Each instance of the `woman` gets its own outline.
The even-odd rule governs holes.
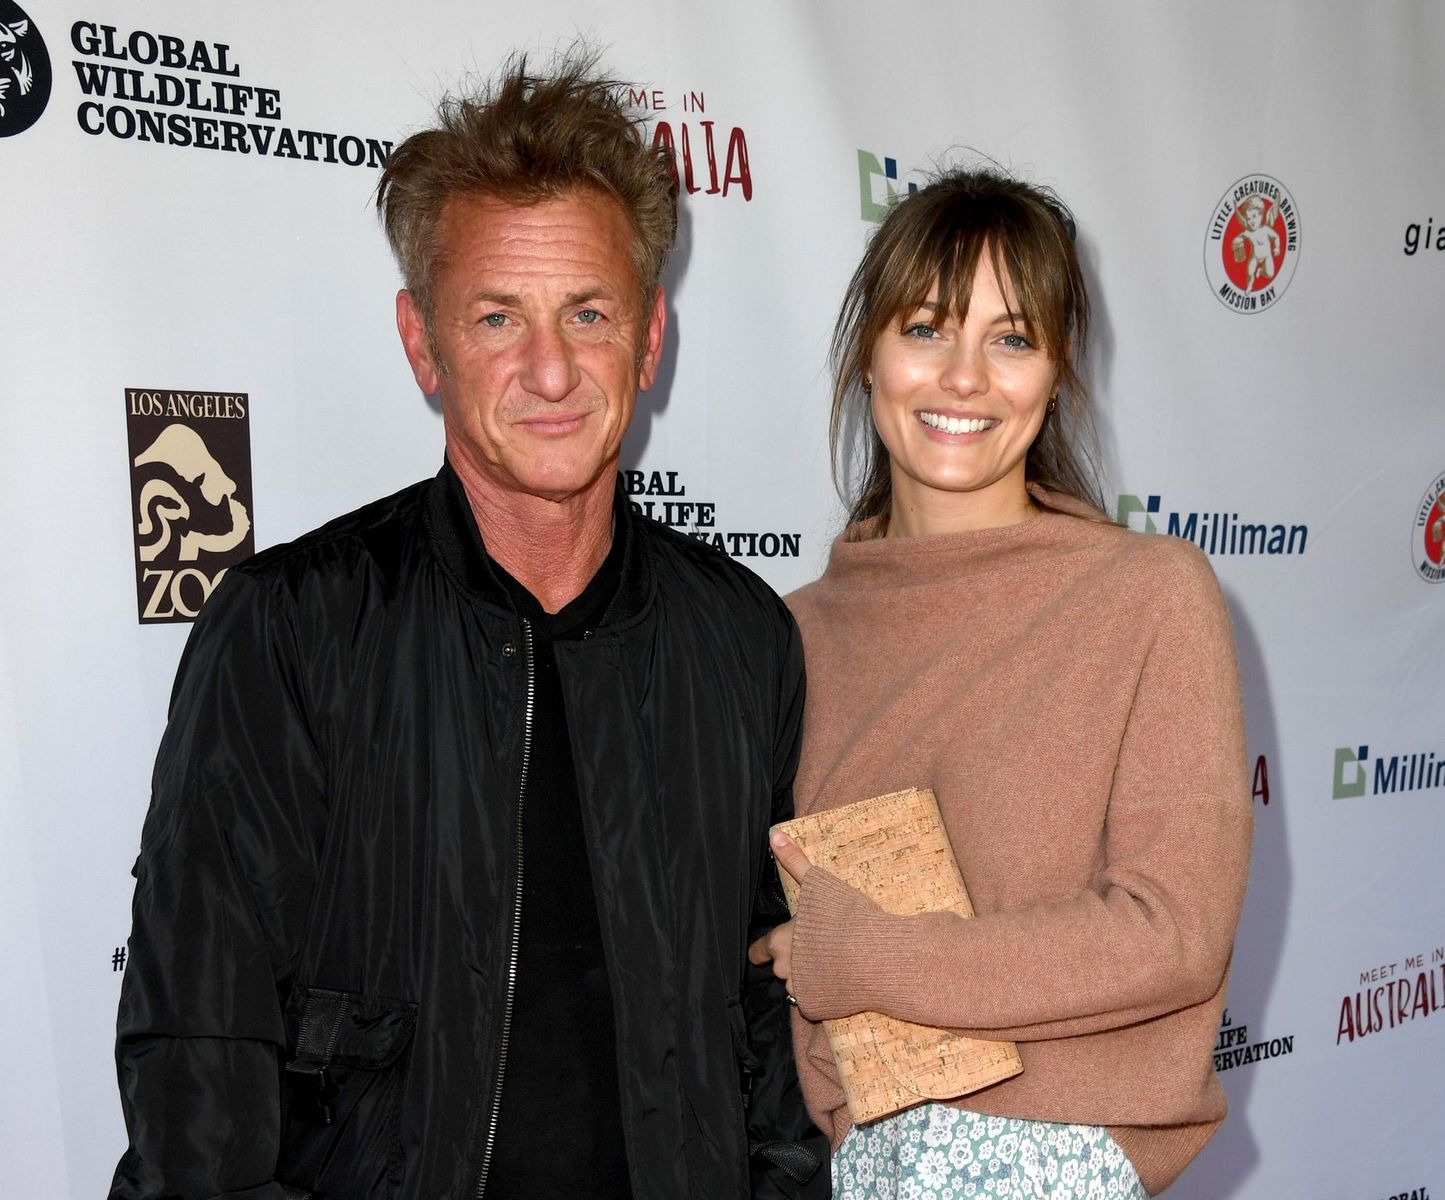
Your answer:
[[[1067,212],[1043,191],[990,172],[954,172],[898,203],[875,235],[846,295],[834,338],[833,461],[852,405],[872,420],[860,485],[823,577],[789,598],[803,633],[809,682],[804,747],[794,795],[800,815],[913,786],[933,788],[977,916],[890,916],[778,838],[774,854],[802,886],[796,918],[753,946],[795,997],[800,1070],[811,1113],[833,1140],[835,1193],[842,1198],[909,1196],[1144,1197],[1170,1184],[1221,1122],[1226,1106],[1211,1060],[1246,874],[1251,824],[1237,671],[1226,609],[1207,560],[1184,540],[1131,533],[1102,516],[1086,464],[1089,403],[1078,376],[1089,312]],[[980,1092],[852,1129],[821,1021],[864,1010],[1020,1045],[1023,1073]]]

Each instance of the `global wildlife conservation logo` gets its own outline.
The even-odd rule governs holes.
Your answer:
[[[0,137],[13,136],[30,128],[44,112],[50,97],[52,80],[50,60],[45,44],[33,21],[13,0],[0,0]]]

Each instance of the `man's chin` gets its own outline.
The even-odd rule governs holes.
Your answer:
[[[519,472],[512,482],[510,491],[559,504],[572,502],[603,493],[610,499],[614,486],[617,459],[600,464],[580,464]]]

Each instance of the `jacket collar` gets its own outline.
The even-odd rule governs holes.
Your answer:
[[[456,585],[474,601],[514,614],[512,603],[499,575],[500,569],[486,549],[462,483],[449,462],[444,460],[442,468],[428,486],[425,508],[425,523],[433,550]],[[624,624],[646,610],[651,597],[652,577],[639,524],[619,483],[615,489],[613,502],[614,536],[624,540],[622,573],[618,589],[601,622],[607,626]]]

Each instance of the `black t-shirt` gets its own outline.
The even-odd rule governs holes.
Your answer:
[[[547,614],[526,589],[497,567],[519,615],[532,625],[535,684],[532,746],[523,807],[523,891],[520,944],[508,1060],[502,1087],[499,1127],[486,1189],[487,1200],[631,1200],[621,1117],[614,1012],[579,801],[568,724],[552,647],[556,641],[583,637],[601,618],[619,585],[623,554],[622,540],[616,537],[608,556],[583,593],[556,614]]]

